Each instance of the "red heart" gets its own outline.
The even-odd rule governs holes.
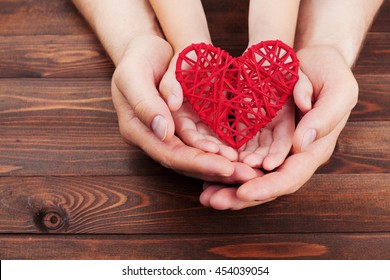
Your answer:
[[[299,62],[292,48],[280,41],[264,41],[249,48],[241,57],[233,58],[226,52],[216,47],[203,43],[190,45],[179,54],[176,66],[176,76],[183,90],[183,94],[204,123],[208,125],[219,137],[233,147],[238,148],[254,137],[258,131],[267,125],[276,115],[291,94],[298,77]]]

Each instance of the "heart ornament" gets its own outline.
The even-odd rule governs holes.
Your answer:
[[[275,117],[293,91],[294,86],[298,79],[299,62],[293,49],[279,40],[261,42],[248,48],[242,56],[234,58],[225,51],[206,43],[193,44],[187,47],[179,54],[176,66],[176,77],[182,88],[185,97],[199,116],[202,121],[206,124],[217,134],[219,138],[235,148],[239,148],[252,138]]]

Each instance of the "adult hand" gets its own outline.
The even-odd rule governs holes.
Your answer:
[[[314,106],[300,120],[294,134],[292,153],[276,171],[258,177],[248,181],[237,188],[218,183],[206,183],[200,198],[201,204],[218,209],[240,209],[257,205],[270,201],[280,196],[295,192],[307,182],[319,166],[325,163],[333,153],[338,137],[345,125],[351,111],[357,102],[358,88],[357,83],[347,63],[343,57],[336,49],[326,46],[319,46],[299,50],[297,54],[301,62],[302,71],[306,74],[313,86],[312,98]],[[301,95],[294,91],[297,104],[302,104]],[[297,86],[295,90],[309,87],[301,84]]]
[[[157,89],[161,79],[165,72],[172,57],[173,52],[169,44],[158,36],[146,35],[133,38],[129,43],[115,71],[112,82],[112,92],[113,100],[118,116],[121,133],[127,141],[138,146],[154,159],[163,165],[186,175],[206,180],[216,180],[227,183],[244,182],[257,176],[257,172],[245,164],[233,162],[219,155],[203,151],[186,145],[179,138],[174,135],[175,128],[173,119],[170,110]]]

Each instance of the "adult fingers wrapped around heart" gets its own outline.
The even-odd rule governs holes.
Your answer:
[[[176,77],[183,89],[183,94],[204,123],[208,125],[220,138],[234,148],[239,148],[255,136],[257,132],[271,122],[291,94],[298,77],[299,62],[292,48],[279,40],[262,42],[251,47],[240,57],[234,58],[225,51],[211,45],[202,43],[198,44],[193,44],[184,49],[179,55],[176,66]]]

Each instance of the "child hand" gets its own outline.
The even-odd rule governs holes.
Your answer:
[[[299,71],[299,78],[294,88],[293,93],[294,98],[290,97],[279,112],[275,118],[241,149],[239,155],[239,161],[240,161],[254,168],[262,168],[268,171],[270,171],[280,166],[289,154],[293,142],[293,138],[295,130],[295,106],[296,104],[301,114],[308,112],[311,108],[312,87],[311,83],[305,74],[301,71]]]
[[[238,160],[238,151],[220,140],[212,130],[201,120],[196,112],[192,108],[188,101],[183,98],[183,93],[180,84],[176,79],[175,72],[178,52],[172,59],[169,67],[161,81],[159,90],[162,96],[166,101],[170,109],[171,109],[175,124],[177,134],[183,142],[190,146],[204,151],[221,155],[233,162]]]
[[[270,171],[279,166],[286,158],[291,148],[295,126],[294,113],[295,111],[293,102],[291,98],[289,98],[286,103],[273,120],[269,124],[256,134],[256,136],[247,142],[244,147],[240,149],[239,160],[240,161],[254,168],[263,168],[266,170]]]

